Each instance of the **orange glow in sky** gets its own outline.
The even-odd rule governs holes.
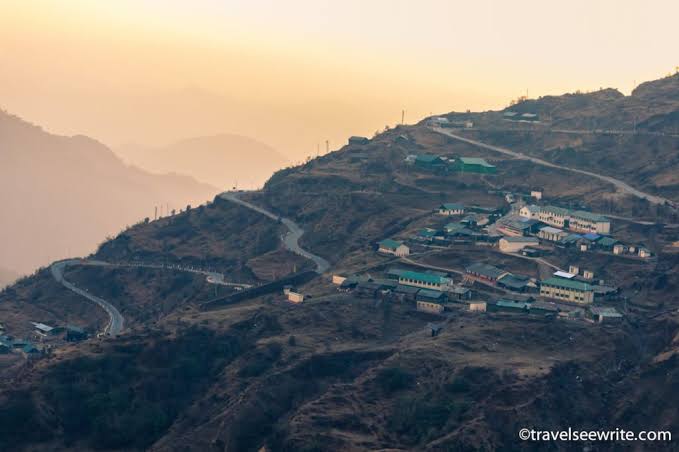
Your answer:
[[[529,96],[613,87],[628,93],[635,83],[664,76],[679,63],[676,47],[676,19],[679,15],[679,3],[672,1],[499,1],[299,0],[295,1],[171,0],[10,0],[3,2],[0,26],[0,107],[57,133],[90,135],[114,147],[129,142],[158,145],[193,136],[230,132],[251,136],[272,145],[295,160],[315,152],[317,144],[329,139],[333,148],[339,147],[349,135],[367,135],[399,120],[403,108],[410,123],[430,114],[456,110],[500,108],[528,90]]]

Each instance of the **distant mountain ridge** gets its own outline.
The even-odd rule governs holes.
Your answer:
[[[39,127],[6,112],[0,110],[0,202],[3,206],[3,220],[0,224],[0,239],[3,245],[0,255],[0,265],[23,273],[27,273],[58,258],[91,252],[104,237],[116,233],[125,226],[154,215],[154,206],[176,209],[211,199],[219,191],[212,186],[198,182],[187,176],[150,174],[138,168],[124,164],[109,148],[94,139],[84,136],[67,137],[51,134]]]
[[[210,136],[188,138],[164,147],[148,148],[133,145],[120,148],[116,152],[128,161],[149,171],[165,173],[172,172],[188,175],[217,187],[224,188],[235,186],[250,188],[261,186],[273,173],[289,163],[288,159],[273,148],[252,138],[234,134],[219,134]]]

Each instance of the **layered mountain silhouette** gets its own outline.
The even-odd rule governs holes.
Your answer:
[[[288,163],[287,159],[270,146],[248,137],[232,134],[221,134],[217,135],[189,138],[164,147],[148,148],[135,145],[129,145],[115,151],[129,162],[147,170],[160,173],[173,172],[189,175],[199,180],[221,188],[237,186],[247,188],[259,187],[276,171]]]
[[[4,212],[0,224],[0,266],[18,273],[27,273],[58,258],[89,253],[107,236],[116,233],[126,226],[154,215],[155,206],[162,206],[164,211],[183,208],[188,204],[197,204],[211,199],[219,191],[210,185],[198,182],[190,177],[174,174],[156,175],[126,164],[103,144],[85,136],[68,137],[55,135],[6,112],[0,111],[0,203]]]

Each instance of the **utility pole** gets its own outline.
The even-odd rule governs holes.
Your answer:
[[[326,154],[329,153],[329,140],[327,140],[325,141],[326,147]]]
[[[401,126],[402,125],[404,124],[405,113],[405,110],[402,110]]]

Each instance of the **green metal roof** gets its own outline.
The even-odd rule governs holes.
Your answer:
[[[530,303],[519,301],[513,300],[499,299],[495,304],[496,306],[501,307],[511,308],[518,309],[526,309],[530,308]]]
[[[612,246],[618,243],[618,240],[614,239],[610,237],[603,237],[596,243],[601,246]]]
[[[407,279],[429,283],[440,284],[446,284],[449,280],[448,278],[436,275],[431,274],[412,271],[404,271],[400,276],[400,278]]]
[[[418,154],[416,158],[416,160],[424,163],[433,163],[440,159],[440,156],[429,154]]]
[[[478,165],[488,167],[494,167],[494,165],[489,164],[486,160],[482,158],[468,157],[460,157],[459,159],[462,164],[469,165]]]
[[[608,222],[609,220],[607,217],[589,212],[585,211],[579,210],[571,213],[571,216],[589,221],[600,222]]]
[[[402,242],[390,239],[385,239],[379,242],[379,246],[385,248],[394,250],[396,249],[403,244]]]
[[[552,213],[558,215],[562,216],[566,216],[570,215],[570,211],[567,209],[554,206],[549,205],[551,206],[546,206],[542,208],[542,212]]]
[[[554,277],[541,281],[541,285],[560,288],[569,289],[580,291],[593,291],[592,287],[588,284],[583,282],[567,279]]]

